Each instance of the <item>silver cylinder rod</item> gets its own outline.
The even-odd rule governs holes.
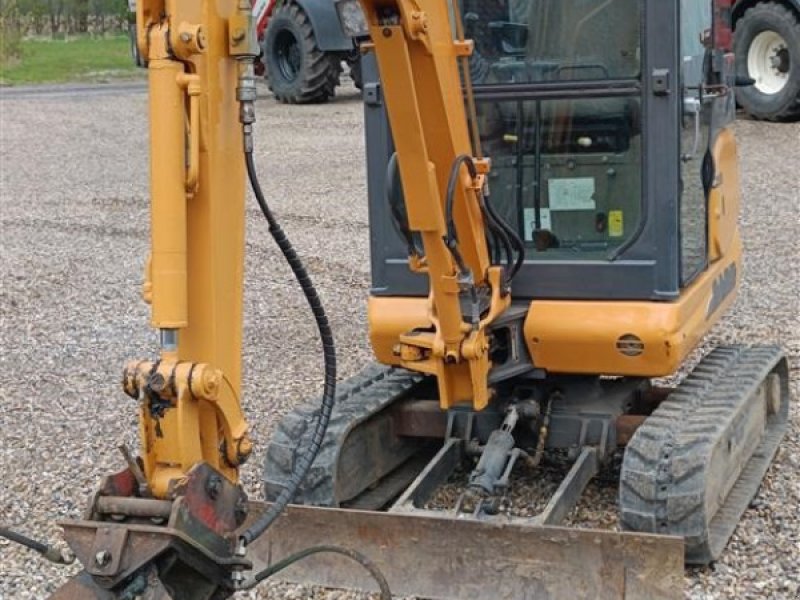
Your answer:
[[[177,351],[178,343],[178,329],[160,329],[160,342],[162,351],[171,352]]]

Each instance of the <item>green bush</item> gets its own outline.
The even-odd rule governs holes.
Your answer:
[[[21,34],[19,24],[19,15],[16,0],[0,0],[0,64],[5,65],[11,64],[19,59],[21,55]]]

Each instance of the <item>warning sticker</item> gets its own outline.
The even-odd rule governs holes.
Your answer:
[[[609,237],[624,237],[624,213],[620,210],[609,211],[608,220],[608,231]]]
[[[534,208],[524,208],[524,231],[525,241],[533,241],[536,228],[536,219],[535,221],[536,212]],[[542,208],[540,211],[540,229],[545,230],[550,230],[552,229],[550,209]]]
[[[549,208],[554,211],[570,211],[595,210],[596,206],[594,197],[595,191],[595,178],[559,178],[549,180],[548,184],[549,200]]]

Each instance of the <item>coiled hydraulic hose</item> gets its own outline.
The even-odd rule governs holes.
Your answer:
[[[238,556],[245,557],[247,546],[262,535],[282,513],[293,499],[319,452],[328,426],[335,401],[336,385],[336,356],[333,334],[319,296],[302,262],[270,209],[258,179],[253,156],[254,146],[253,125],[255,121],[255,102],[257,95],[252,59],[240,63],[239,84],[236,93],[240,106],[240,121],[242,125],[243,145],[247,174],[254,194],[261,210],[268,223],[270,233],[277,244],[301,287],[313,314],[323,347],[324,367],[325,372],[323,393],[320,410],[311,441],[299,459],[286,486],[266,512],[239,537],[236,552]],[[350,557],[366,568],[380,586],[382,600],[391,600],[391,593],[385,578],[376,566],[366,557],[356,551],[332,545],[311,548],[291,556],[258,574],[249,587],[290,565],[311,555],[323,552],[334,552]],[[242,584],[242,572],[237,570],[233,573],[234,585]]]
[[[246,170],[256,199],[269,226],[269,231],[277,244],[301,287],[313,314],[322,343],[324,360],[324,384],[322,400],[319,415],[310,444],[300,458],[288,483],[267,511],[240,536],[240,542],[246,546],[263,534],[284,510],[294,497],[318,454],[326,432],[335,400],[337,370],[334,338],[325,312],[318,294],[304,265],[271,211],[264,195],[257,177],[252,151],[245,151]]]
[[[250,145],[245,155],[247,173],[256,199],[269,226],[269,230],[291,268],[311,308],[322,341],[325,373],[323,394],[320,411],[311,442],[300,458],[288,484],[266,512],[241,535],[239,541],[241,550],[262,535],[281,514],[292,500],[318,454],[324,438],[335,402],[336,382],[336,356],[333,334],[319,296],[302,262],[271,211],[259,183]],[[387,580],[376,565],[365,556],[354,550],[333,545],[312,547],[292,555],[260,572],[243,589],[248,589],[299,561],[318,553],[335,553],[351,558],[366,569],[379,586],[381,600],[391,600],[392,596]]]

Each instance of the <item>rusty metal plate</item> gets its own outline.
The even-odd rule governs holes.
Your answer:
[[[120,596],[98,586],[87,572],[82,571],[58,589],[48,600],[119,600]],[[156,577],[149,577],[148,586],[142,593],[136,595],[137,600],[174,600]]]
[[[437,600],[508,600],[585,599],[676,600],[682,597],[684,548],[682,538],[605,531],[536,526],[525,523],[493,523],[426,515],[371,512],[292,506],[263,537],[250,547],[248,554],[258,568],[313,545],[334,544],[358,550],[376,562],[387,578],[395,595],[410,595]],[[375,590],[376,586],[357,564],[335,555],[318,555],[295,565],[281,574],[279,578],[293,582],[310,583],[334,587]],[[251,519],[264,511],[266,504],[251,503]]]
[[[83,570],[78,574],[70,579],[49,596],[49,600],[114,600],[114,594],[97,586],[90,575]]]

